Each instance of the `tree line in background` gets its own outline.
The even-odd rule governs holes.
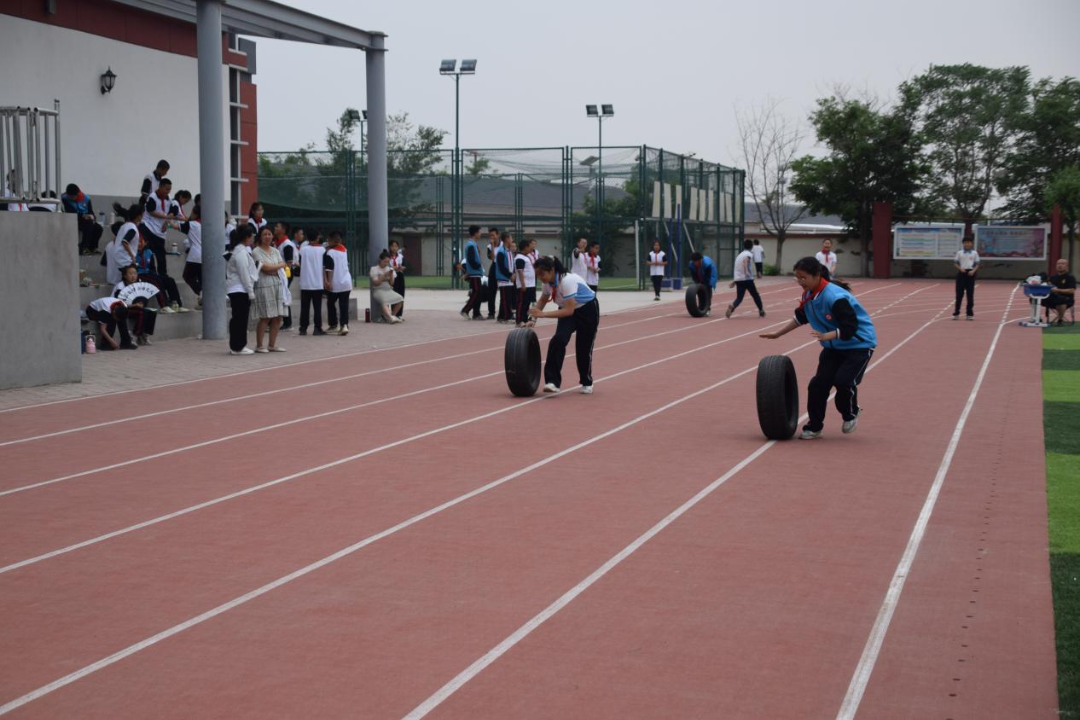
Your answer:
[[[897,220],[956,220],[971,225],[987,218],[988,203],[996,196],[1002,203],[993,210],[995,219],[1026,223],[1045,223],[1055,203],[1063,209],[1070,256],[1075,252],[1078,209],[1080,205],[1080,82],[1073,78],[1032,80],[1027,67],[990,68],[966,64],[933,67],[899,86],[896,100],[890,103],[842,87],[818,101],[809,119],[824,155],[800,155],[802,139],[797,125],[781,115],[776,100],[737,114],[742,158],[747,174],[747,195],[756,202],[765,231],[777,238],[777,262],[781,264],[783,240],[804,213],[839,216],[860,244],[863,273],[868,273],[873,201],[891,201]]]

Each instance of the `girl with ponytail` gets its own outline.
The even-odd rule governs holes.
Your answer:
[[[592,361],[592,352],[599,324],[599,313],[595,292],[589,288],[584,279],[566,270],[557,258],[545,256],[538,259],[535,264],[536,275],[543,284],[542,296],[536,306],[529,309],[530,325],[538,318],[554,318],[558,320],[556,332],[550,341],[544,368],[545,382],[544,393],[556,393],[560,392],[562,367],[571,334],[575,334],[576,360],[582,394],[591,394],[593,383],[591,371]],[[544,311],[545,306],[552,301],[559,309]]]
[[[761,338],[776,339],[803,325],[811,325],[811,335],[819,341],[822,347],[816,374],[809,384],[807,406],[809,418],[799,438],[808,440],[822,437],[829,392],[836,387],[835,405],[843,419],[842,433],[847,434],[855,431],[861,410],[858,404],[858,388],[876,345],[876,331],[869,315],[850,291],[849,285],[830,279],[829,270],[814,257],[804,257],[794,265],[796,281],[804,291],[792,320],[775,332],[762,334]]]

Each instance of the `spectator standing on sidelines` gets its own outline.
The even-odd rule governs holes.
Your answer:
[[[140,197],[140,204],[144,204],[149,197],[156,193],[160,183],[166,176],[170,168],[169,162],[163,159],[158,161],[155,169],[144,178],[141,188]]]
[[[585,280],[587,285],[594,293],[598,292],[600,265],[601,267],[601,259],[599,253],[600,246],[599,242],[593,241],[586,256],[586,271]]]
[[[512,309],[515,305],[513,297],[514,285],[513,254],[511,250],[512,238],[510,232],[503,232],[501,236],[501,243],[495,252],[493,265],[495,269],[495,278],[500,297],[498,323],[509,323],[513,314]]]
[[[833,249],[833,244],[831,239],[825,239],[822,244],[822,250],[815,255],[815,259],[820,263],[828,270],[830,277],[835,279],[835,271],[838,259]]]
[[[226,290],[231,310],[229,326],[229,339],[230,355],[249,355],[255,352],[247,346],[247,332],[251,304],[255,298],[254,284],[258,273],[251,256],[251,245],[254,237],[250,226],[245,225],[234,230],[229,237],[229,246],[224,255],[226,262]]]
[[[197,296],[197,303],[201,308],[202,302],[201,292],[202,288],[202,264],[201,209],[199,205],[194,205],[191,211],[190,218],[181,225],[180,229],[186,236],[185,243],[186,261],[182,276],[183,279]]]
[[[264,217],[264,208],[261,202],[256,201],[249,207],[249,211],[247,223],[251,226],[257,239],[261,230],[268,224]]]
[[[388,251],[390,258],[390,266],[394,272],[394,279],[393,290],[404,298],[405,294],[404,258],[404,254],[398,241],[396,239],[390,241]],[[404,305],[403,301],[395,314],[399,317],[403,316],[403,309]]]
[[[463,318],[468,319],[477,320],[484,320],[481,310],[483,298],[483,291],[482,280],[484,273],[478,242],[481,230],[479,226],[473,225],[468,228],[469,238],[466,244],[462,264],[462,268],[469,284],[469,296],[460,313]]]
[[[167,178],[162,178],[155,192],[145,202],[142,223],[139,229],[156,258],[157,272],[164,276],[168,275],[167,266],[166,239],[168,229],[171,225],[180,228],[177,222],[180,213],[178,204],[168,198],[173,183]]]
[[[323,259],[324,286],[327,291],[328,332],[336,332],[343,336],[348,334],[349,309],[348,302],[353,285],[353,281],[349,268],[346,248],[343,243],[342,232],[334,230],[330,233],[328,246]]]
[[[535,251],[536,241],[532,239],[524,239],[520,245],[514,259],[515,290],[517,311],[516,316],[516,323],[518,327],[524,326],[528,321],[528,308],[536,302],[536,281],[535,270],[532,256]]]
[[[957,252],[953,263],[957,271],[956,280],[956,300],[952,320],[958,320],[960,313],[960,307],[965,295],[967,296],[966,311],[966,320],[973,320],[975,277],[979,267],[980,259],[978,253],[974,249],[974,240],[970,237],[965,237],[962,242],[962,249]]]
[[[279,251],[273,244],[273,231],[264,225],[251,255],[258,272],[254,287],[255,292],[256,336],[256,353],[281,352],[285,350],[277,346],[278,335],[285,310],[285,295],[287,291],[282,279],[285,263]],[[263,340],[269,327],[269,345],[264,345]]]
[[[61,200],[65,212],[76,214],[79,234],[80,235],[79,248],[82,255],[100,254],[98,247],[104,229],[98,222],[93,208],[92,199],[87,195],[75,184],[68,184]]]
[[[662,250],[660,241],[654,241],[653,245],[653,249],[649,254],[648,264],[649,266],[649,272],[655,295],[654,300],[659,302],[667,262],[666,255]]]
[[[488,227],[489,239],[489,244],[487,250],[487,257],[489,261],[489,265],[487,273],[488,282],[487,289],[487,301],[488,311],[487,316],[489,320],[495,319],[496,294],[498,294],[495,267],[495,255],[501,244],[498,227]]]
[[[285,278],[286,293],[290,287],[297,271],[298,259],[298,253],[296,243],[288,237],[289,228],[286,223],[279,221],[274,224],[273,232],[275,245],[281,253],[285,264]],[[285,317],[281,327],[282,330],[287,330],[292,327],[291,305],[287,304]]]
[[[586,259],[588,242],[585,238],[579,238],[576,245],[571,251],[570,272],[585,281],[587,273],[587,263]]]
[[[322,303],[324,291],[324,256],[326,251],[322,243],[321,234],[316,230],[311,233],[312,239],[304,244],[299,251],[300,264],[299,268],[301,300],[300,325],[299,334],[306,335],[311,315],[309,311],[313,305],[314,336],[321,336],[327,334],[322,325]]]

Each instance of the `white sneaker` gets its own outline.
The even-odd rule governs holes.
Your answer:
[[[581,386],[580,393],[584,395],[591,395],[593,392],[593,385],[587,386]]]
[[[231,355],[247,355],[254,354],[253,350],[245,346],[242,350],[238,351],[229,350]]]
[[[176,312],[181,313],[189,313],[193,311],[189,308],[181,306],[176,307]]]
[[[335,325],[334,325],[327,328],[327,332],[330,333],[335,333],[339,332],[339,326]]]
[[[822,437],[822,431],[812,431],[808,429],[804,429],[798,439],[805,440],[809,440],[818,439]]]
[[[397,324],[403,322],[402,318],[395,316],[391,316],[390,321],[393,324]]]
[[[172,314],[176,313],[176,310],[169,306],[165,306],[160,308],[157,312],[160,314]]]
[[[543,393],[550,393],[554,394],[559,392],[559,387],[552,383],[546,383],[543,389]]]
[[[347,325],[343,325],[339,331],[339,335],[343,336],[348,334],[349,333],[349,329]]]
[[[842,426],[842,432],[845,434],[853,433],[857,429],[858,420],[861,415],[861,408],[858,408],[855,417],[850,421],[845,421]]]
[[[269,351],[267,348],[263,347],[258,347],[253,351],[256,353],[268,353]]]

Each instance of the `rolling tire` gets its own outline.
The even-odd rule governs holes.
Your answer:
[[[506,340],[504,357],[506,381],[511,393],[518,397],[529,397],[534,395],[539,387],[541,378],[541,352],[538,337],[531,328],[519,328],[510,332]]]
[[[701,284],[693,283],[687,285],[685,297],[686,306],[688,311],[691,316],[696,318],[705,317],[707,296],[705,286]]]
[[[799,414],[799,396],[797,380],[794,366],[789,357],[781,355],[766,356],[759,362],[756,385],[757,409],[760,428],[766,437],[773,440],[787,440],[793,437],[797,429]]]

